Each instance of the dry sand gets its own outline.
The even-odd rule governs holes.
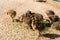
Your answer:
[[[44,16],[44,18],[48,18],[46,17],[45,12],[46,12],[46,10],[53,10],[56,13],[56,15],[58,15],[59,16],[60,15],[60,5],[56,6],[58,4],[49,1],[49,2],[46,3],[41,3],[41,2],[35,2],[31,0],[0,0],[0,40],[60,40],[60,36],[56,35],[56,37],[54,37],[54,39],[51,38],[49,37],[44,37],[44,36],[41,36],[37,39],[38,36],[38,33],[35,33],[35,32],[29,29],[26,29],[26,28],[22,27],[23,25],[21,26],[21,24],[20,23],[13,23],[13,22],[11,22],[11,18],[6,15],[6,12],[11,9],[13,9],[17,11],[17,16],[20,16],[21,14],[24,14],[27,10],[31,10],[32,12],[41,13]],[[53,33],[60,34],[60,32],[57,32],[55,31]],[[53,31],[53,30],[52,30]],[[52,36],[53,37],[53,36]]]

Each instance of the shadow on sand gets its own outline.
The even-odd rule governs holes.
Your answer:
[[[54,39],[60,37],[60,35],[56,34],[43,34],[42,36],[52,39]]]

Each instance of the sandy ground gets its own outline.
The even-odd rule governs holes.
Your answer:
[[[58,15],[59,16],[60,15],[60,5],[56,6],[56,4],[49,2],[48,3],[35,2],[31,0],[0,0],[0,40],[60,40],[60,36],[58,34],[60,34],[60,32],[57,32],[55,31],[53,33],[55,33],[55,34],[53,34],[53,36],[50,37],[46,37],[46,36],[41,36],[38,38],[38,33],[35,33],[35,32],[29,29],[24,28],[23,25],[21,25],[20,23],[13,23],[13,22],[11,22],[11,18],[6,15],[6,13],[8,10],[13,9],[16,10],[17,13],[17,16],[20,16],[21,14],[24,14],[27,10],[31,10],[32,12],[35,12],[35,13],[41,13],[44,16],[44,18],[48,18],[46,17],[45,12],[46,12],[46,10],[53,10],[56,13],[56,15]],[[54,38],[51,38],[51,37],[54,37]],[[53,30],[52,31],[53,31]],[[49,35],[48,35],[49,36]]]

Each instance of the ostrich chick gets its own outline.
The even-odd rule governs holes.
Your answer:
[[[36,18],[34,16],[32,19],[32,24],[31,24],[34,31],[38,31],[39,33],[43,31],[45,28],[45,26],[39,21],[34,19]]]
[[[16,11],[14,10],[10,10],[7,12],[7,16],[8,14],[12,19],[13,20],[16,16]]]

